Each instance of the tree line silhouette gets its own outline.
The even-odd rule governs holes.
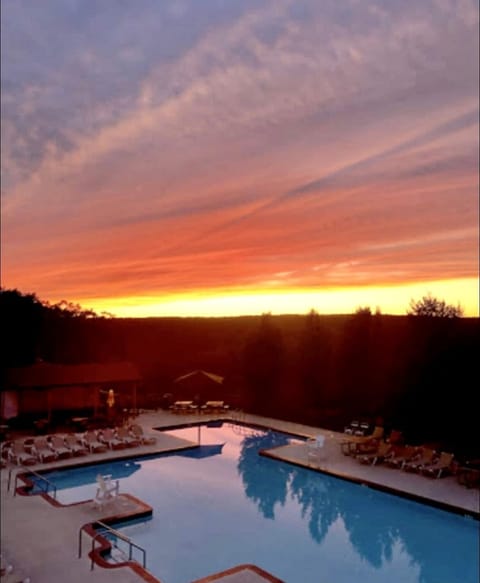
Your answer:
[[[313,311],[305,315],[275,316],[270,315],[224,318],[167,318],[121,319],[87,310],[66,301],[53,305],[38,299],[35,295],[2,289],[0,293],[3,345],[1,368],[3,381],[9,368],[28,365],[38,360],[67,364],[129,360],[136,364],[144,378],[139,393],[139,406],[159,406],[163,393],[172,392],[178,399],[184,395],[176,394],[172,379],[191,370],[204,369],[224,376],[224,398],[233,406],[275,417],[339,430],[353,418],[364,417],[402,430],[410,442],[438,442],[441,447],[453,449],[465,455],[478,455],[474,394],[479,344],[479,318],[458,318],[462,311],[452,311],[441,317],[436,314],[425,315],[423,309],[433,299],[428,296],[410,305],[410,312],[404,316],[389,316],[363,308],[350,315],[320,315]]]

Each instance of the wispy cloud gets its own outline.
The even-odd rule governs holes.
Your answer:
[[[260,281],[314,286],[463,277],[476,274],[478,230],[478,7],[474,1],[385,2],[248,1],[223,3],[186,1],[92,4],[49,0],[6,3],[2,10],[2,251],[4,284],[33,289],[47,297],[118,293],[119,285],[135,293],[250,285]]]

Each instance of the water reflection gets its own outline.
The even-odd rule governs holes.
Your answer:
[[[274,508],[277,503],[284,505],[286,500],[288,485],[288,480],[291,470],[287,464],[275,464],[270,460],[258,455],[259,450],[288,444],[288,437],[277,433],[269,432],[264,433],[255,431],[250,435],[245,436],[242,441],[237,470],[243,482],[246,496],[254,502],[263,516],[268,519],[274,519]]]
[[[419,572],[418,583],[437,583],[441,581],[478,582],[478,537],[472,536],[472,524],[457,516],[390,495],[381,493],[338,479],[257,455],[259,450],[288,444],[288,437],[280,434],[258,432],[246,436],[242,441],[237,470],[243,482],[245,494],[257,507],[259,512],[267,519],[274,520],[276,505],[284,506],[289,499],[297,503],[303,520],[307,525],[312,540],[319,544],[323,543],[332,525],[338,521],[342,522],[348,535],[351,546],[359,556],[376,570],[380,570],[393,563],[395,554],[400,550],[409,557],[410,566]]]
[[[333,484],[319,480],[318,475],[312,472],[300,471],[295,467],[291,474],[290,488],[292,497],[297,501],[301,509],[302,518],[307,520],[309,532],[312,539],[319,543],[321,543],[327,533],[328,529],[339,516],[339,510],[335,503],[332,503],[332,492],[334,488]]]

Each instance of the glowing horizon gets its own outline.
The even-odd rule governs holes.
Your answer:
[[[462,307],[464,317],[479,317],[478,280],[472,278],[462,280],[407,284],[399,286],[365,286],[361,288],[323,290],[319,289],[271,290],[217,290],[168,295],[161,299],[150,296],[136,297],[98,298],[94,300],[77,300],[82,307],[92,309],[98,313],[107,312],[117,317],[126,318],[171,317],[226,317],[259,315],[270,312],[274,315],[305,314],[313,309],[320,314],[346,314],[353,313],[359,308],[369,307],[374,314],[378,309],[383,315],[406,315],[411,300],[419,300],[428,293],[452,305]],[[458,299],[459,295],[468,300],[464,305]]]

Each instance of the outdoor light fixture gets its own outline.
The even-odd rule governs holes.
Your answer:
[[[107,398],[107,404],[109,408],[113,407],[115,400],[114,390],[109,388]]]

